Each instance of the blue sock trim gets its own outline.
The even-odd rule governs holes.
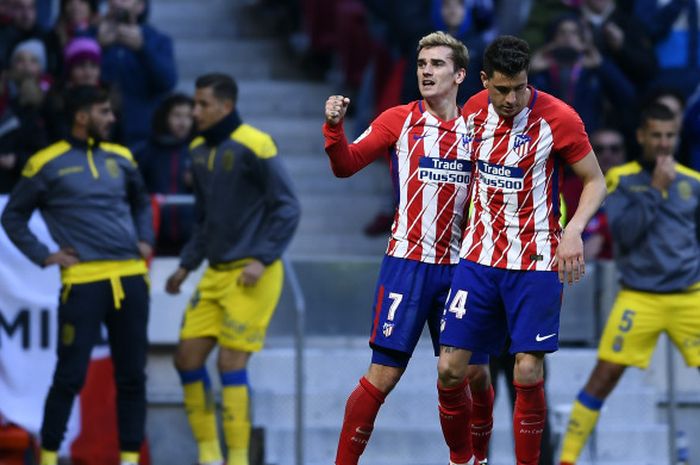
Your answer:
[[[587,393],[583,390],[581,390],[577,397],[577,399],[581,404],[590,409],[596,411],[600,410],[604,402],[605,401],[594,397]]]
[[[200,368],[195,370],[187,371],[182,371],[178,370],[182,384],[189,384],[201,381],[207,390],[211,385],[210,379],[207,371],[205,367]]]
[[[247,370],[245,368],[240,370],[235,371],[223,372],[221,374],[221,381],[223,386],[246,385],[248,384]]]

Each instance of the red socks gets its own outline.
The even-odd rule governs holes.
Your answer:
[[[477,460],[480,461],[487,458],[488,448],[493,426],[493,416],[494,392],[493,388],[490,384],[487,390],[479,391],[472,391],[472,410],[471,433],[473,448],[473,452]]]
[[[370,383],[366,378],[362,377],[358,385],[350,395],[346,403],[345,415],[339,441],[335,463],[337,465],[357,465],[360,457],[364,451],[372,431],[375,419],[381,405],[387,396]]]
[[[473,457],[470,421],[472,402],[469,387],[469,380],[465,379],[459,386],[447,388],[441,387],[438,381],[438,393],[440,422],[445,440],[450,450],[450,460],[455,463],[466,463]]]
[[[544,392],[544,380],[532,385],[522,385],[514,382],[516,393],[513,421],[513,427],[516,459],[517,465],[537,465],[539,461],[541,440],[546,418],[546,404]]]

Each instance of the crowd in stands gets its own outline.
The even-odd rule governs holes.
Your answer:
[[[343,91],[354,99],[355,134],[359,134],[376,115],[394,105],[416,99],[415,45],[420,37],[433,30],[446,30],[469,45],[471,65],[459,95],[460,104],[482,88],[478,72],[484,47],[497,34],[516,34],[529,41],[533,54],[529,80],[535,87],[565,100],[580,113],[603,165],[617,164],[636,158],[638,150],[634,132],[640,107],[655,99],[669,106],[682,120],[682,136],[676,159],[692,168],[700,170],[700,62],[698,0],[417,0],[409,2],[390,0],[258,0],[285,12],[293,48],[306,58],[304,68],[316,77],[341,76]],[[118,116],[112,139],[133,149],[151,192],[157,194],[190,193],[191,183],[187,147],[192,134],[191,101],[185,95],[172,95],[178,79],[171,39],[148,23],[149,2],[145,0],[0,0],[0,193],[10,192],[28,155],[65,136],[67,129],[62,100],[63,91],[81,83],[109,87]],[[192,212],[188,207],[164,208],[158,253],[176,253],[188,236]],[[389,198],[386,206],[366,229],[367,234],[385,234],[391,224],[393,205]],[[575,211],[578,192],[575,177],[567,176],[564,194],[569,214]],[[597,224],[604,224],[604,218],[596,217]]]
[[[10,193],[28,157],[39,150],[66,137],[69,131],[64,105],[64,91],[79,85],[98,85],[109,89],[117,117],[111,140],[130,147],[143,171],[149,190],[155,194],[191,193],[191,179],[186,152],[192,133],[191,99],[183,95],[171,95],[178,81],[172,40],[148,23],[148,1],[141,0],[0,0],[0,194]],[[160,244],[164,253],[176,254],[188,236],[192,221],[192,207],[185,206],[163,210]],[[58,6],[58,11],[52,13],[51,6]]]
[[[600,139],[598,155],[605,167],[635,159],[639,150],[635,138],[638,114],[644,104],[656,100],[670,107],[682,121],[682,139],[675,158],[695,170],[700,169],[700,34],[698,12],[700,0],[419,0],[411,2],[362,0],[306,0],[299,3],[302,11],[298,35],[305,37],[306,53],[341,76],[347,94],[354,99],[358,135],[373,118],[390,106],[416,99],[415,44],[420,36],[431,30],[440,29],[449,31],[468,45],[471,59],[468,77],[458,95],[461,102],[481,89],[478,70],[484,45],[497,34],[515,34],[528,40],[533,54],[530,72],[530,84],[569,103],[579,113],[594,144]],[[393,217],[393,206],[388,205],[366,229],[367,234],[386,234]],[[567,200],[578,198],[579,185],[565,186]],[[575,201],[566,207],[570,216],[575,210]],[[576,183],[574,177],[566,176],[567,182]],[[357,43],[365,53],[357,54]],[[597,225],[605,224],[597,215]]]

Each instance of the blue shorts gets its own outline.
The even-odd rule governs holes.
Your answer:
[[[376,350],[396,351],[411,356],[427,322],[435,354],[439,355],[439,325],[456,265],[429,264],[416,261],[385,256],[381,266],[374,302],[374,314],[370,338],[370,346]],[[473,356],[471,364],[488,364],[488,355],[482,354]]]
[[[511,338],[510,350],[512,354],[526,352],[555,352],[558,348],[559,320],[563,287],[554,271],[525,271],[496,268],[482,265],[462,259],[455,272],[449,299],[446,303],[441,324],[440,344],[498,355],[502,351],[507,335]]]

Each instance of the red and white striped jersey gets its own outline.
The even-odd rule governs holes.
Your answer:
[[[582,159],[592,150],[582,121],[573,109],[555,97],[530,87],[531,97],[528,106],[512,118],[501,118],[490,103],[486,89],[468,100],[463,110],[468,130],[469,149],[474,165],[474,180],[472,192],[474,207],[473,214],[465,231],[460,256],[483,265],[518,270],[556,270],[557,266],[555,255],[561,232],[559,202],[559,194],[563,180],[562,162],[572,164]]]
[[[465,123],[461,115],[450,121],[443,121],[426,111],[423,101],[415,101],[409,104],[394,107],[382,113],[354,143],[347,145],[341,125],[333,126],[324,125],[326,148],[334,173],[340,177],[350,176],[377,158],[388,155],[397,206],[386,253],[391,256],[436,264],[453,264],[459,262],[459,246],[465,222],[471,169],[467,148],[468,142]]]

